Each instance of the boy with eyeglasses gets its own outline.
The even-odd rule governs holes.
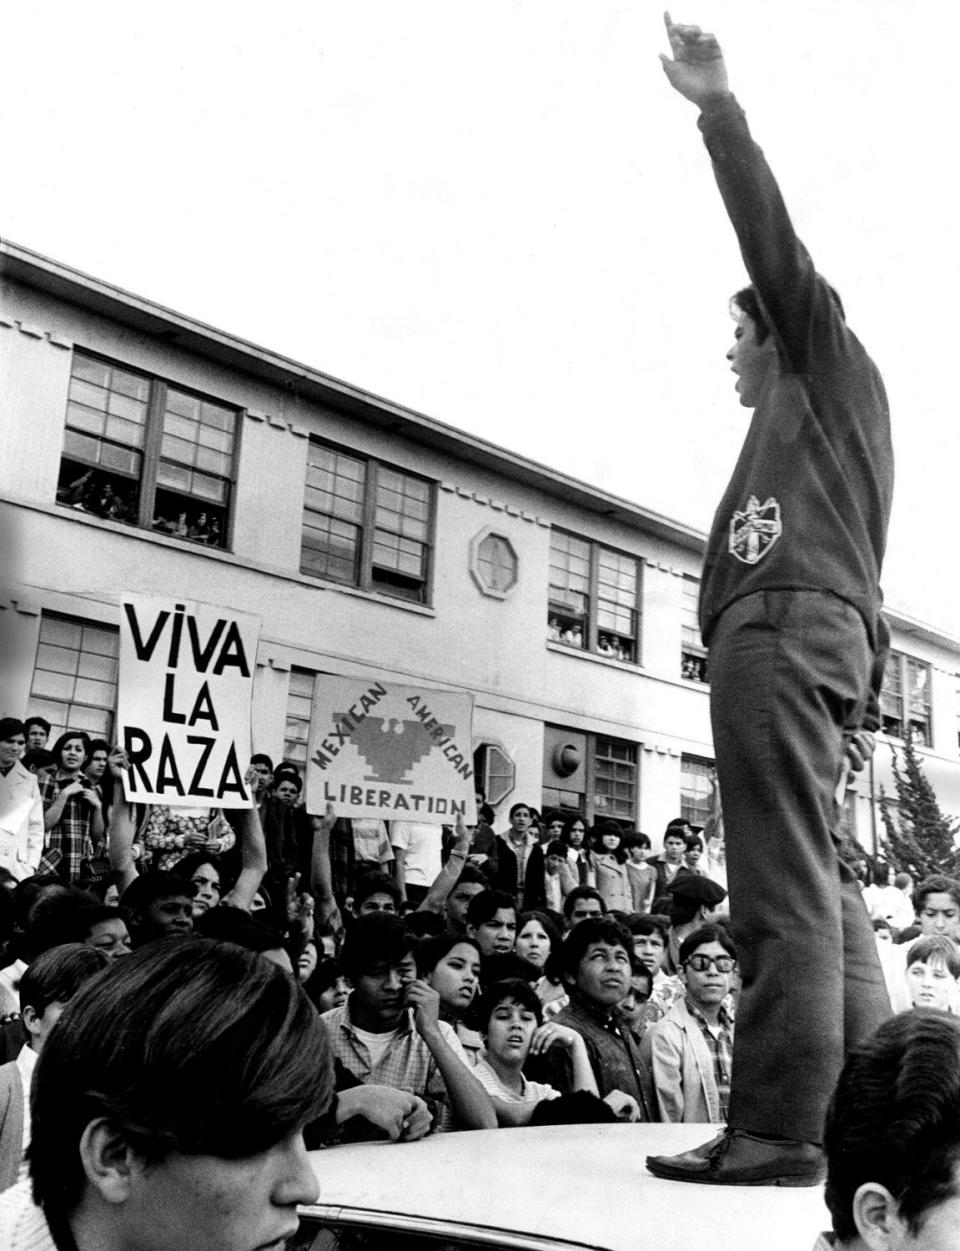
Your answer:
[[[726,931],[718,925],[704,925],[684,940],[679,952],[680,973],[686,994],[675,1002],[665,1016],[648,1030],[641,1045],[641,1063],[662,1121],[726,1123],[732,1070],[733,1020],[727,999],[736,962],[736,951]]]

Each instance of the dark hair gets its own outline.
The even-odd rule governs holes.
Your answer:
[[[77,942],[60,945],[38,955],[29,965],[21,977],[19,988],[19,998],[21,1014],[30,1006],[39,1017],[53,1002],[68,1003],[87,980],[107,966],[107,958],[93,947]]]
[[[399,911],[401,899],[401,893],[395,880],[385,873],[378,871],[370,871],[360,875],[357,880],[353,894],[354,901],[353,906],[356,912],[362,902],[373,895],[379,893],[388,894],[393,901],[395,906]]]
[[[5,717],[0,719],[0,741],[6,741],[18,736],[25,736],[26,732],[25,723],[14,717]]]
[[[937,960],[944,965],[954,979],[960,978],[960,952],[954,942],[945,935],[932,935],[919,938],[907,950],[905,968],[917,962],[928,963],[933,960]]]
[[[274,773],[274,766],[271,757],[264,753],[254,753],[250,759],[250,764],[253,765],[262,763],[267,765],[270,772]]]
[[[543,1007],[537,993],[529,983],[519,978],[508,978],[494,982],[484,990],[478,1002],[475,1018],[481,1033],[486,1033],[493,1010],[506,1000],[510,999],[534,1013],[538,1027],[543,1021]]]
[[[278,787],[281,782],[286,781],[293,783],[298,793],[302,792],[303,786],[303,780],[297,771],[291,767],[285,766],[279,766],[274,775],[274,788]]]
[[[523,802],[517,802],[510,807],[508,815],[511,820],[516,812],[520,809],[527,809],[531,816],[532,817],[535,811],[530,804]]]
[[[489,885],[489,880],[483,872],[477,866],[470,864],[466,864],[461,871],[451,891],[463,884],[481,884],[487,889]]]
[[[135,879],[124,891],[120,900],[121,906],[132,911],[142,912],[152,904],[159,900],[180,896],[185,896],[192,899],[196,891],[195,885],[189,880],[172,871],[151,870]]]
[[[601,907],[601,914],[605,915],[607,911],[607,905],[601,894],[595,887],[585,886],[578,886],[569,892],[563,902],[563,913],[566,920],[570,919],[575,903],[582,899],[589,898],[599,900]]]
[[[623,843],[624,847],[628,849],[635,846],[643,847],[649,850],[652,846],[650,837],[646,833],[633,831],[625,836]]]
[[[284,936],[279,930],[242,909],[235,907],[226,906],[209,909],[195,920],[194,931],[207,938],[233,943],[250,951],[258,953],[280,949],[284,946]]]
[[[579,823],[584,826],[584,841],[586,841],[588,830],[588,823],[581,814],[577,813],[567,817],[564,822],[563,829],[561,836],[562,840],[569,845],[569,838],[573,825]]]
[[[544,855],[549,856],[554,855],[562,857],[565,861],[568,849],[566,844],[560,839],[552,840],[544,846]]]
[[[205,865],[209,865],[217,872],[222,893],[227,893],[224,887],[225,871],[221,859],[215,854],[199,850],[183,857],[172,866],[170,872],[179,878],[192,882],[193,876],[199,868]]]
[[[74,917],[77,934],[77,941],[83,942],[87,940],[94,926],[107,921],[120,920],[128,925],[128,919],[125,911],[120,907],[94,902],[77,909]]]
[[[107,740],[100,738],[91,738],[90,743],[90,757],[97,751],[105,751],[109,756],[110,750],[110,745]]]
[[[64,879],[53,873],[37,873],[20,881],[13,891],[13,896],[15,907],[15,923],[20,930],[26,931],[32,922],[34,910],[48,891],[53,890],[62,894],[70,894],[72,889]]]
[[[388,913],[371,913],[357,918],[349,929],[341,957],[344,973],[354,982],[378,965],[387,964],[393,966],[399,965],[408,955],[415,954],[415,940],[399,917]]]
[[[560,956],[563,972],[568,978],[575,978],[581,962],[588,948],[594,943],[603,943],[622,946],[632,962],[633,956],[632,936],[623,924],[607,916],[586,918],[571,929],[566,936],[562,944]]]
[[[704,849],[704,844],[702,839],[696,834],[692,834],[686,838],[686,846],[688,851],[698,849],[702,852]]]
[[[827,1111],[824,1136],[827,1171],[825,1199],[837,1237],[845,1243],[858,1235],[852,1212],[854,1196],[861,1185],[872,1182],[885,1186],[898,1203],[899,1214],[915,1238],[930,1210],[958,1193],[954,1174],[960,1155],[960,1024],[954,1016],[934,1010],[918,1009],[896,1015],[883,1023],[870,1040],[856,1049],[847,1059]]]
[[[950,895],[956,904],[960,907],[960,882],[951,877],[940,875],[935,875],[924,880],[915,890],[915,907],[918,914],[925,904],[927,896],[934,893],[945,893]]]
[[[668,838],[681,839],[685,844],[688,837],[686,831],[689,826],[689,822],[682,818],[674,818],[667,826],[663,837],[664,843]]]
[[[671,926],[670,919],[666,915],[657,913],[636,913],[630,915],[625,922],[626,927],[633,936],[648,936],[654,934],[658,934],[666,947],[668,943]]]
[[[559,983],[560,979],[559,959],[562,942],[562,933],[550,916],[539,910],[528,910],[518,915],[516,935],[518,939],[526,924],[532,920],[539,922],[543,928],[549,940],[549,950],[543,971],[544,975],[552,982]]]
[[[416,959],[418,974],[422,977],[433,971],[439,962],[446,957],[453,948],[460,944],[466,944],[471,946],[480,954],[478,945],[475,940],[465,935],[447,932],[442,934],[425,938],[418,944],[416,951]]]
[[[730,298],[730,311],[737,319],[741,313],[747,315],[754,324],[756,341],[759,346],[766,340],[770,332],[770,328],[756,292],[752,286],[743,288]],[[839,314],[845,321],[845,311],[839,295],[830,284],[824,283]]]
[[[642,977],[646,979],[647,983],[647,999],[649,999],[653,989],[654,975],[646,965],[634,957],[632,957],[632,962],[631,977]]]
[[[64,944],[82,941],[82,932],[78,927],[78,917],[87,909],[98,904],[96,896],[77,887],[67,886],[67,890],[39,900],[33,910],[30,924],[24,936],[24,953],[31,959],[50,949]]]
[[[718,925],[706,924],[693,931],[680,945],[678,953],[678,964],[683,965],[696,950],[699,946],[714,942],[722,946],[727,954],[736,960],[736,949],[730,936],[724,927]]]
[[[479,893],[470,900],[466,913],[466,923],[471,926],[477,927],[493,919],[497,911],[501,909],[508,909],[518,913],[518,908],[514,896],[505,891],[491,889]]]
[[[404,923],[408,929],[416,938],[420,939],[442,935],[445,931],[445,924],[444,919],[440,914],[424,909],[417,908],[412,911],[407,911],[403,916]]]
[[[31,1098],[32,1134],[30,1153],[34,1200],[55,1223],[62,1223],[83,1197],[85,1177],[78,1147],[87,1124],[105,1117],[137,1154],[154,1163],[173,1152],[241,1160],[265,1151],[327,1108],[332,1090],[332,1069],[325,1029],[299,984],[276,965],[235,945],[196,938],[170,938],[116,962],[79,991],[49,1037],[40,1056]]]
[[[601,823],[595,827],[592,833],[592,843],[595,852],[599,854],[612,854],[619,863],[624,863],[627,857],[624,847],[624,830],[617,822],[609,820]],[[603,836],[614,835],[618,838],[618,845],[612,852],[608,852],[603,846]]]
[[[85,755],[80,767],[82,769],[90,759],[91,753],[91,740],[89,735],[84,731],[66,730],[55,742],[51,750],[56,759],[58,768],[62,766],[61,754],[66,743],[74,739],[80,740],[84,747]]]
[[[50,722],[42,716],[32,715],[26,718],[23,722],[23,731],[26,735],[32,725],[36,725],[43,729],[48,736],[52,728]],[[0,723],[1,728],[3,723]]]

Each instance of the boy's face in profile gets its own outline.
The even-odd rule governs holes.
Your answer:
[[[649,999],[651,991],[651,975],[646,971],[642,973],[633,973],[630,980],[630,987],[626,995],[617,1007],[617,1014],[620,1020],[629,1027],[633,1028],[639,1024],[644,1006]]]

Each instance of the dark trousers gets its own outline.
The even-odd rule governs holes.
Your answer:
[[[862,618],[853,607],[828,593],[767,591],[748,595],[724,611],[710,639],[711,716],[726,838],[731,920],[743,987],[737,1010],[729,1126],[804,1141],[821,1142],[825,1110],[846,1053],[891,1014],[872,929],[853,874],[838,858],[836,790],[843,762],[843,733],[860,728],[874,656]]]

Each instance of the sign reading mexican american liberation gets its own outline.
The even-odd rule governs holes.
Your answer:
[[[260,621],[213,606],[167,597],[133,595],[121,597],[118,697],[118,737],[131,762],[124,776],[126,798],[132,802],[236,808],[251,807],[252,800],[243,778],[251,753],[251,703]]]
[[[330,802],[339,816],[407,820],[433,824],[453,824],[460,814],[469,825],[477,821],[472,748],[472,696],[365,677],[316,677],[306,775],[306,802],[308,811],[321,814]]]

